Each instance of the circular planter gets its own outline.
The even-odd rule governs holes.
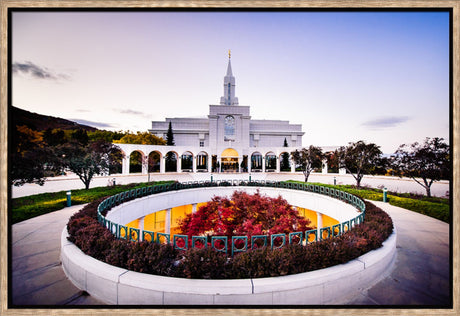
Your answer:
[[[345,264],[339,265],[324,269],[292,275],[269,278],[243,279],[233,280],[208,280],[175,278],[151,275],[135,272],[109,265],[86,255],[72,243],[67,240],[68,233],[65,227],[61,236],[61,260],[64,271],[68,278],[80,289],[86,291],[91,295],[107,304],[128,305],[306,305],[345,304],[347,298],[356,294],[364,288],[370,287],[391,271],[396,253],[396,231],[383,243],[383,247],[365,254]]]
[[[295,190],[283,188],[269,187],[225,186],[217,187],[205,187],[193,188],[177,191],[170,191],[144,196],[118,204],[110,209],[105,217],[104,225],[116,235],[116,229],[111,227],[111,222],[121,227],[132,221],[150,214],[163,210],[184,205],[193,204],[210,201],[215,196],[231,196],[235,190],[242,190],[249,194],[254,194],[259,191],[262,194],[276,199],[280,194],[289,204],[321,213],[335,219],[340,223],[348,222],[357,218],[362,213],[354,204],[346,203],[340,199],[323,194],[301,190]]]

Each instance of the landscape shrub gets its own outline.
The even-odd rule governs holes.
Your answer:
[[[183,258],[180,263],[182,275],[177,275],[175,276],[197,279],[214,279],[233,278],[230,272],[231,268],[228,258],[224,253],[215,251],[211,248],[205,248],[203,249],[191,249],[185,252]]]
[[[288,234],[294,230],[305,231],[313,229],[310,220],[299,215],[298,211],[294,208],[284,199],[280,196],[273,198],[262,194],[258,191],[254,194],[249,194],[243,191],[235,191],[230,198],[223,196],[214,196],[211,201],[202,206],[195,212],[187,215],[180,223],[180,228],[181,234],[188,234],[191,246],[192,236],[206,235],[213,236],[227,236],[228,240],[228,246],[230,249],[232,236],[237,236],[246,235],[250,241],[252,235],[258,235],[277,234],[281,233]]]
[[[210,248],[198,249],[191,249],[184,251],[174,249],[172,245],[168,245],[146,242],[133,242],[122,239],[118,240],[104,227],[97,222],[97,207],[102,199],[86,205],[80,212],[73,215],[68,223],[69,239],[86,254],[112,265],[139,272],[165,276],[201,279],[229,279],[270,277],[307,272],[348,262],[371,250],[379,248],[393,231],[393,225],[389,216],[373,204],[366,202],[366,217],[364,222],[356,226],[351,230],[340,236],[327,239],[304,246],[300,245],[287,245],[282,248],[273,250],[268,247],[264,247],[237,254],[232,258],[224,253],[218,252]]]
[[[416,199],[407,198],[395,196],[389,196],[389,204],[396,206],[417,212],[421,214],[429,216],[440,220],[445,222],[449,222],[450,218],[450,205],[443,202],[434,202]]]
[[[163,245],[144,241],[142,242],[126,242],[128,249],[127,256],[129,258],[125,267],[129,270],[136,271],[144,273],[164,275],[178,275],[176,264],[177,259],[178,260],[179,251],[169,244]]]

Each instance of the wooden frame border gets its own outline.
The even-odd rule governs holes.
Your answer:
[[[163,1],[159,0],[131,1],[127,0],[115,1],[101,1],[75,0],[71,1],[47,0],[32,1],[10,0],[0,0],[1,32],[0,71],[1,92],[0,109],[0,225],[0,278],[1,314],[6,315],[110,315],[114,314],[121,315],[227,315],[316,315],[412,315],[432,314],[441,315],[460,315],[459,300],[460,295],[459,286],[459,259],[460,211],[459,206],[460,192],[458,188],[460,179],[459,169],[460,157],[458,136],[460,136],[460,83],[460,61],[459,48],[460,2],[453,0],[416,0],[412,1],[378,0],[330,0],[303,0],[233,1],[227,0],[217,1],[199,0],[185,1],[177,0]],[[8,228],[7,205],[8,201],[7,148],[8,113],[7,109],[8,91],[8,8],[33,8],[35,7],[71,8],[75,7],[96,8],[110,7],[119,8],[151,8],[155,7],[200,8],[229,8],[233,7],[250,8],[368,8],[451,8],[453,12],[453,32],[452,36],[453,52],[453,77],[451,134],[453,147],[453,177],[451,195],[453,202],[453,230],[453,245],[451,245],[453,252],[453,309],[380,309],[341,309],[337,308],[329,309],[226,309],[222,308],[216,309],[80,309],[8,309],[7,301],[8,259]]]

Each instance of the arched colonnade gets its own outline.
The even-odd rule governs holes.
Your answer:
[[[224,149],[217,154],[209,152],[209,148],[199,147],[126,144],[115,144],[120,148],[124,155],[122,166],[122,174],[130,174],[130,164],[131,154],[138,152],[141,157],[141,173],[146,175],[149,171],[149,158],[150,160],[150,166],[154,165],[155,171],[160,173],[171,172],[283,172],[295,172],[295,165],[288,154],[298,148],[283,147],[271,148],[253,147],[246,149],[244,154],[237,150],[232,148],[228,148]],[[324,161],[322,173],[327,173],[327,163]],[[289,164],[284,163],[283,169],[283,160],[288,157]],[[152,162],[152,153],[157,158]]]
[[[149,156],[151,160],[152,153],[156,153],[157,161],[155,161],[157,171],[161,173],[170,172],[206,172],[221,171],[244,172],[265,172],[269,171],[276,172],[281,172],[281,162],[283,153],[290,153],[293,148],[283,147],[277,150],[265,150],[262,148],[252,148],[244,155],[231,148],[224,149],[220,154],[216,155],[209,152],[209,148],[197,147],[193,148],[184,146],[171,146],[151,145],[129,144],[115,144],[120,148],[124,155],[122,166],[122,174],[129,174],[131,154],[135,152],[140,153],[142,166],[141,173],[146,175],[149,171]],[[295,165],[290,161],[290,171],[295,173]]]

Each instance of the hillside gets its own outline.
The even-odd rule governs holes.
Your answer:
[[[57,128],[65,130],[82,129],[88,131],[96,131],[97,129],[89,126],[76,123],[65,119],[44,115],[31,112],[12,106],[8,107],[9,115],[9,123],[13,126],[20,126],[25,125],[34,130],[40,131],[45,130],[49,128],[53,129]]]

